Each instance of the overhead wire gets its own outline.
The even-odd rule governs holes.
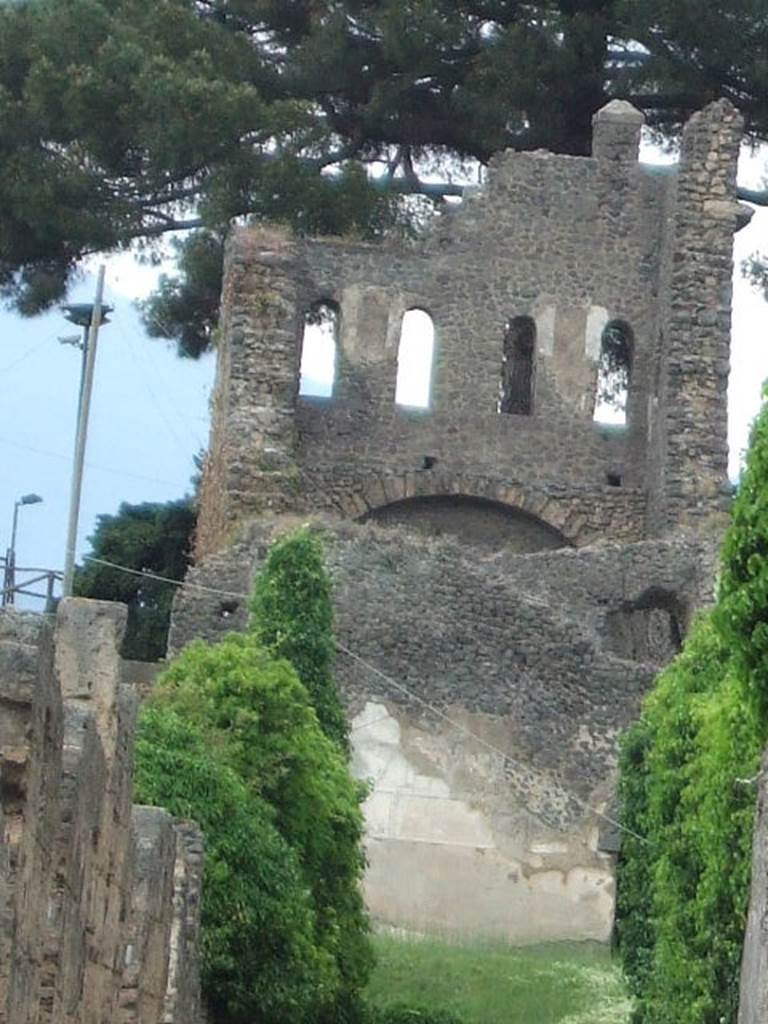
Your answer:
[[[48,343],[50,339],[46,338],[28,350],[12,362],[0,368],[0,375],[4,375],[10,372],[18,366],[41,350]]]
[[[145,375],[141,360],[134,344],[120,320],[116,319],[119,331],[127,342],[131,350],[131,355],[147,385],[151,397],[158,409],[160,415],[176,443],[188,454],[187,447],[180,439],[165,413],[163,406],[152,385]],[[170,388],[164,388],[164,392],[178,419],[185,421],[187,427],[192,427],[193,439],[197,445],[198,449],[206,447],[197,430],[182,412],[177,404]],[[154,314],[142,312],[144,318],[156,324],[166,335],[171,336],[168,327]],[[150,347],[147,347],[143,354],[150,364],[156,378],[162,381],[162,377],[152,356]]]
[[[142,474],[138,474],[125,470],[118,469],[91,462],[86,460],[85,466],[90,469],[120,477],[130,478],[147,482],[156,483],[183,489],[188,488],[188,484],[184,484]],[[26,444],[0,436],[0,443],[21,450],[67,462],[72,462],[72,456]]]
[[[453,728],[512,766],[527,773],[539,771],[515,758],[462,723],[455,720],[407,686],[350,649],[336,639],[337,650],[361,665],[369,672],[382,680],[396,690],[421,706]],[[134,575],[147,577],[166,582],[180,589],[189,589],[226,597],[248,600],[251,595],[241,592],[236,592],[174,579],[150,571],[136,570],[111,561],[93,556],[85,556],[86,560]],[[581,807],[620,831],[647,845],[649,840],[605,812],[600,810],[570,790],[557,783],[563,794]],[[366,725],[375,724],[376,719]]]

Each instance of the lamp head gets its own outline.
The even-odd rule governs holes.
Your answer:
[[[34,493],[30,493],[23,496],[18,500],[17,504],[22,505],[29,505],[39,503],[43,501],[42,497]]]
[[[91,323],[94,307],[94,303],[75,303],[62,306],[66,319],[75,324],[82,327],[88,327]],[[101,323],[105,324],[109,322],[107,315],[113,311],[113,307],[106,304],[102,304],[101,309]]]

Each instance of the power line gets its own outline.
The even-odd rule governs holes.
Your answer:
[[[337,639],[336,646],[337,650],[361,665],[369,672],[378,677],[395,689],[420,705],[450,726],[499,757],[512,766],[527,773],[537,770],[516,759],[501,749],[474,732],[462,723],[454,720],[448,715],[415,692],[348,648]],[[152,572],[132,569],[110,561],[87,555],[86,559],[132,575],[143,576],[169,583],[181,589],[190,589],[226,597],[248,600],[250,595],[172,579]],[[617,829],[643,843],[649,843],[647,839],[604,812],[599,810],[576,794],[560,786],[563,793],[583,808]],[[377,719],[365,725],[372,725],[382,719]]]
[[[15,360],[5,366],[0,368],[0,375],[5,375],[29,358],[33,356],[49,343],[49,339],[46,338],[37,345],[28,350]]]
[[[167,415],[160,401],[148,374],[134,348],[134,341],[117,319],[118,328],[125,342],[131,358],[136,365],[152,402],[156,408],[159,416],[179,450],[187,458],[192,458],[188,447],[180,438]]]
[[[86,466],[91,469],[121,477],[130,478],[143,481],[162,484],[176,488],[186,489],[189,485],[158,478],[117,469],[86,461]],[[32,446],[0,436],[0,443],[20,450],[71,463],[73,456]]]
[[[186,445],[179,437],[166,414],[162,403],[157,395],[149,378],[145,371],[132,337],[127,331],[120,320],[116,319],[118,329],[127,343],[132,358],[136,364],[143,379],[152,400],[169,433],[180,448],[189,457],[189,452]],[[177,404],[170,388],[164,388],[169,403],[172,407],[178,419],[185,421],[188,428],[192,428],[193,439],[197,444],[198,449],[206,447],[199,435],[198,430],[181,410]],[[153,358],[150,353],[151,349],[147,348],[143,354],[151,365],[155,376],[159,381],[162,377]],[[168,333],[167,329],[156,316],[142,312],[142,316],[158,325],[162,330]]]

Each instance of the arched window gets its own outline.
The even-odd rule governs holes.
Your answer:
[[[504,337],[499,406],[499,412],[509,414],[530,415],[533,407],[533,380],[536,334],[535,321],[530,317],[515,317],[507,323]]]
[[[323,300],[313,304],[305,313],[301,356],[299,394],[304,396],[327,397],[332,395],[334,386],[336,354],[339,330],[340,315],[338,306],[331,301]]]
[[[624,425],[627,420],[627,404],[633,357],[633,338],[631,330],[627,324],[621,321],[611,321],[606,326],[602,335],[598,367],[594,414],[594,418],[596,422]]]
[[[434,344],[434,326],[431,316],[422,309],[410,309],[403,315],[398,353],[398,360],[395,399],[396,404],[413,407],[427,408],[430,403],[431,376]]]

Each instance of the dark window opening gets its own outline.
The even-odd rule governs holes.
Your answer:
[[[628,325],[620,321],[612,321],[605,328],[602,335],[598,367],[594,414],[595,422],[625,425],[627,421],[627,406],[633,358],[633,339],[631,330]]]
[[[606,481],[608,486],[615,487],[622,487],[622,474],[615,472],[608,472],[606,475]]]
[[[329,397],[334,393],[336,354],[339,334],[340,314],[338,305],[328,299],[313,304],[305,313],[301,354],[299,395],[311,397]]]
[[[219,618],[222,620],[226,620],[232,617],[237,611],[239,607],[239,602],[235,601],[225,601],[220,604],[219,609]]]
[[[533,382],[536,330],[534,319],[527,317],[516,317],[507,324],[504,337],[499,406],[499,413],[522,415],[531,415],[533,406]]]
[[[433,469],[439,459],[435,456],[429,455],[425,455],[423,459],[423,469],[428,470]]]

